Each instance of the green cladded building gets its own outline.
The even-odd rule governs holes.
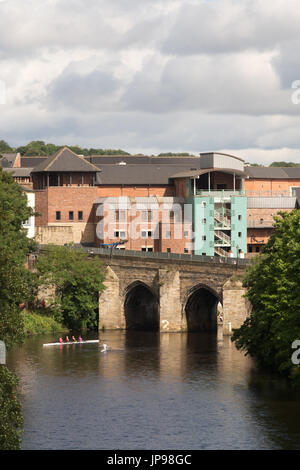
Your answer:
[[[208,153],[200,155],[200,169],[194,169],[174,175],[174,179],[178,180],[180,187],[180,180],[186,179],[186,203],[192,205],[192,217],[194,254],[199,255],[227,257],[243,257],[247,250],[247,200],[245,190],[245,184],[244,161],[237,157],[220,153]]]

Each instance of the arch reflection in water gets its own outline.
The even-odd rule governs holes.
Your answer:
[[[217,331],[217,307],[220,300],[217,294],[213,290],[206,286],[202,285],[197,285],[190,292],[186,304],[185,309],[188,331],[201,332],[210,332]]]
[[[156,295],[145,283],[137,282],[128,287],[124,305],[126,328],[130,330],[148,330],[157,331],[159,328],[159,303]]]

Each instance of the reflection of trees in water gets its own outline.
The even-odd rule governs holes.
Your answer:
[[[249,389],[255,396],[255,400],[251,400],[251,412],[258,416],[270,440],[274,443],[275,448],[287,450],[295,450],[300,448],[300,391],[293,389],[286,379],[259,368],[250,371],[249,380]]]

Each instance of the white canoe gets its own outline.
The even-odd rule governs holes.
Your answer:
[[[51,346],[62,345],[77,344],[94,343],[99,343],[99,340],[87,340],[85,341],[75,341],[77,342],[72,341],[60,343],[61,342],[49,343],[43,344],[44,347]]]

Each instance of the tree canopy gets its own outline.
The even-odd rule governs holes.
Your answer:
[[[27,207],[27,198],[19,185],[14,182],[13,178],[0,167],[0,339],[5,341],[7,348],[10,349],[14,344],[22,342],[24,337],[24,329],[21,315],[20,304],[26,302],[31,298],[33,286],[31,273],[25,267],[26,256],[34,247],[33,242],[27,238],[26,232],[22,225],[32,214],[32,210]],[[17,397],[17,388],[18,378],[4,365],[0,365],[0,449],[18,449],[20,445],[20,434],[23,421],[20,402]]]
[[[51,304],[56,320],[61,321],[71,330],[75,330],[92,329],[97,327],[98,313],[98,303],[99,293],[105,289],[103,283],[105,276],[102,264],[97,257],[91,258],[85,251],[72,247],[48,245],[43,253],[38,257],[38,261],[36,265],[38,282],[43,289],[52,289],[53,293]]]
[[[299,366],[293,364],[291,359],[293,351],[292,346],[293,341],[300,340],[300,291],[299,287],[300,271],[300,210],[295,210],[289,213],[281,213],[275,217],[275,227],[274,232],[263,249],[261,254],[246,275],[244,283],[248,290],[247,296],[252,304],[252,312],[242,326],[234,332],[232,339],[236,344],[237,348],[243,350],[248,354],[257,359],[259,363],[289,377],[300,387],[300,373]]]
[[[34,242],[27,238],[26,230],[22,228],[22,224],[33,214],[32,210],[27,206],[27,199],[26,195],[18,184],[14,182],[12,176],[0,168],[0,287],[0,339],[4,340],[8,348],[15,343],[22,342],[23,338],[23,326],[21,318],[19,305],[29,300],[32,294],[32,278],[31,274],[25,267],[26,255],[35,248]]]
[[[269,165],[271,167],[300,167],[300,162],[299,164],[294,162],[289,162],[281,161],[279,162],[274,162]]]

